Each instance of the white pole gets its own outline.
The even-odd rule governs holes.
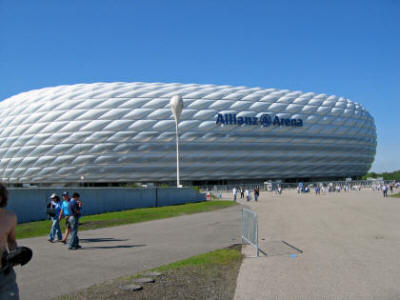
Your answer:
[[[177,186],[179,189],[180,185],[180,176],[179,172],[180,168],[179,163],[179,138],[178,127],[178,123],[176,120],[176,155],[177,163],[176,161],[177,167]]]
[[[177,172],[176,170],[177,176],[177,187],[179,188],[181,187],[180,182],[180,175],[179,168],[180,170],[179,161],[179,137],[178,126],[179,118],[183,109],[183,101],[181,97],[177,95],[171,98],[170,102],[171,110],[173,114],[175,120],[176,126],[176,146],[177,166]]]

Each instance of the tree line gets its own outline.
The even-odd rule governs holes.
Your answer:
[[[365,180],[368,178],[378,178],[382,177],[385,180],[393,180],[400,181],[400,170],[396,170],[398,171],[388,172],[378,173],[374,172],[370,172],[363,176],[362,179]]]

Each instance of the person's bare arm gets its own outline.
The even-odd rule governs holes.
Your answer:
[[[10,251],[16,248],[17,248],[16,234],[17,218],[15,214],[12,214],[10,217],[11,229],[7,237],[7,242],[8,248]]]
[[[62,208],[58,217],[59,221],[61,221],[63,214],[64,210]]]

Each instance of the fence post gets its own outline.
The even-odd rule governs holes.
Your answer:
[[[155,191],[155,207],[158,207],[158,189],[156,186]]]

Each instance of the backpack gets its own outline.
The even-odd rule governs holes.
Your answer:
[[[54,217],[56,216],[56,212],[54,208],[51,203],[51,202],[47,204],[46,208],[46,212],[50,217]]]
[[[80,204],[75,200],[71,200],[70,203],[71,201],[70,208],[70,215],[72,216],[79,217],[80,215]]]

